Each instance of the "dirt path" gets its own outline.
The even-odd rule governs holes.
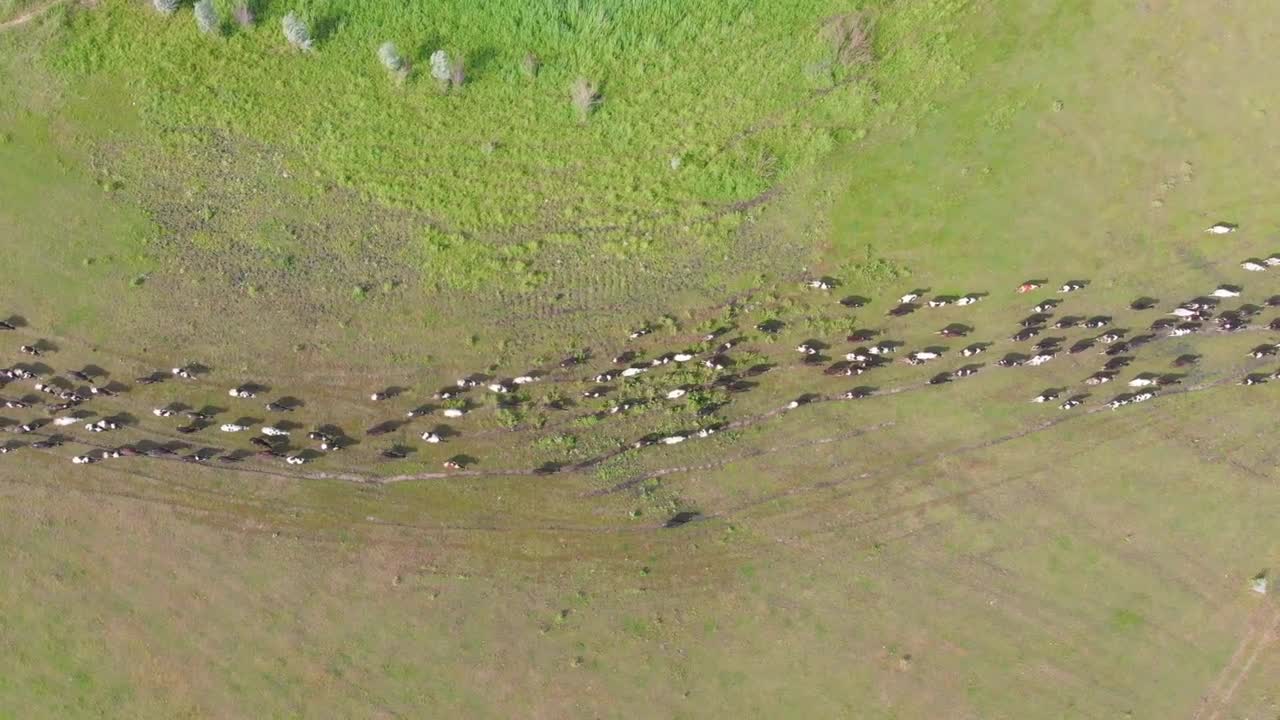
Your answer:
[[[0,21],[0,31],[17,27],[25,24],[35,19],[50,9],[67,1],[65,0],[54,0],[30,9],[14,18],[4,21]]]
[[[1227,664],[1208,688],[1196,713],[1192,716],[1193,720],[1216,720],[1229,710],[1239,688],[1248,677],[1261,652],[1280,638],[1280,606],[1273,602],[1264,602],[1252,613],[1244,634]]]

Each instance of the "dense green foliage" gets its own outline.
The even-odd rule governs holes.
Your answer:
[[[169,22],[122,0],[111,0],[97,12],[74,14],[68,42],[57,64],[76,78],[103,72],[124,77],[145,121],[157,127],[221,127],[286,149],[323,174],[387,203],[412,206],[469,229],[646,223],[658,213],[679,213],[682,220],[710,211],[702,205],[748,199],[829,151],[846,130],[865,120],[863,89],[834,84],[848,73],[836,67],[832,42],[821,33],[824,17],[850,7],[835,0],[703,3],[691,0],[570,2],[439,3],[427,4],[310,2],[296,8],[297,17],[309,25],[316,52],[306,56],[288,52],[280,30],[286,6],[267,7],[255,28],[237,31],[221,42],[201,41],[193,22]],[[431,80],[427,56],[439,49],[467,62],[466,92],[443,95]],[[422,69],[403,86],[388,86],[373,55],[388,39],[405,50],[405,60]],[[582,127],[570,102],[570,83],[580,76],[590,78],[609,100],[597,106],[598,121]],[[520,70],[530,52],[542,63],[533,78]]]

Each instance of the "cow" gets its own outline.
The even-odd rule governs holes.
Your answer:
[[[1083,401],[1077,398],[1072,398],[1065,401],[1059,405],[1059,409],[1064,410],[1069,410],[1074,408],[1080,405]]]
[[[174,410],[167,408],[154,408],[152,411],[153,415],[164,418],[172,417],[177,414]]]
[[[428,431],[421,434],[421,439],[428,443],[437,444],[442,441],[442,437],[434,432]]]
[[[1230,286],[1222,285],[1217,288],[1210,294],[1212,297],[1223,298],[1232,298],[1239,297],[1241,293],[1239,289]]]
[[[1268,270],[1268,266],[1265,262],[1254,259],[1249,259],[1244,261],[1240,264],[1242,269],[1253,272],[1260,272]]]
[[[1032,399],[1032,403],[1043,403],[1052,401],[1058,398],[1060,394],[1060,391],[1056,389],[1046,389]]]
[[[1236,232],[1238,229],[1238,225],[1233,223],[1219,221],[1206,228],[1205,232],[1209,234],[1220,235],[1232,233]]]
[[[286,437],[290,435],[289,431],[278,427],[270,426],[266,426],[261,429],[261,432],[265,435],[271,437]]]
[[[220,426],[220,430],[223,432],[232,433],[240,432],[249,428],[245,425],[233,423],[226,423]]]
[[[465,410],[457,408],[448,408],[442,411],[442,416],[449,418],[459,418],[466,414]]]
[[[1021,284],[1017,287],[1017,292],[1020,294],[1025,294],[1033,291],[1041,287],[1042,283],[1032,281],[1028,281]]]
[[[1111,318],[1107,316],[1095,316],[1088,319],[1084,322],[1084,327],[1091,329],[1098,329],[1106,326],[1111,323]]]
[[[1059,292],[1064,294],[1074,292],[1082,289],[1085,287],[1086,283],[1082,281],[1070,281],[1065,283],[1060,287]]]
[[[962,357],[970,357],[985,352],[988,347],[982,343],[977,343],[963,348],[960,353]]]

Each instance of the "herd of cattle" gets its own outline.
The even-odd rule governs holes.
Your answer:
[[[229,463],[255,457],[298,466],[355,443],[334,426],[320,425],[309,431],[294,423],[217,422],[218,408],[194,409],[177,402],[150,409],[154,417],[175,422],[171,429],[184,436],[213,432],[248,435],[249,449],[199,449],[184,454],[184,444],[144,443],[107,446],[71,437],[61,432],[111,433],[135,422],[126,414],[95,413],[85,406],[110,404],[131,389],[96,366],[57,372],[35,361],[0,369],[1,405],[33,416],[26,420],[0,419],[7,432],[36,439],[0,443],[0,455],[23,449],[46,450],[73,443],[93,448],[71,458],[77,465],[130,456],[164,457],[202,463],[216,459]],[[588,353],[575,354],[554,366],[502,380],[478,373],[465,377],[433,394],[441,406],[423,405],[365,430],[367,437],[383,436],[427,415],[458,419],[478,405],[467,402],[466,393],[485,391],[510,398],[523,386],[546,380],[587,385],[579,391],[584,400],[603,399],[604,407],[592,413],[602,419],[647,404],[678,400],[695,391],[721,389],[730,393],[773,366],[738,362],[736,350],[745,340],[732,322],[707,332],[696,345],[645,358],[637,347],[613,356],[608,367],[580,376],[582,367],[593,360]],[[1153,399],[1164,386],[1178,383],[1181,375],[1170,372],[1143,372],[1122,380],[1121,374],[1141,347],[1161,337],[1180,337],[1207,331],[1231,333],[1252,328],[1280,332],[1280,316],[1263,325],[1256,320],[1266,307],[1280,308],[1280,295],[1225,310],[1221,302],[1241,297],[1243,288],[1222,284],[1204,295],[1176,304],[1139,332],[1115,327],[1111,315],[1061,313],[1067,301],[1058,296],[1035,302],[1007,339],[1017,347],[993,363],[1002,368],[1043,365],[1060,356],[1096,351],[1106,358],[1082,383],[1094,388],[1114,381],[1127,387],[1104,404],[1112,409]],[[881,330],[865,329],[848,334],[842,360],[825,355],[831,346],[817,339],[796,345],[803,366],[819,366],[830,376],[860,376],[888,366],[896,353],[911,367],[932,364],[953,353],[947,348],[928,346],[902,352],[904,343],[888,339]],[[625,384],[641,375],[695,362],[704,367],[705,384],[667,386],[644,399],[626,399]],[[977,304],[987,293],[925,296],[927,291],[917,290],[898,297],[886,314],[897,319],[924,310]],[[995,347],[995,341],[970,342],[974,327],[954,321],[936,330],[938,336],[967,342],[956,354],[966,361]],[[133,385],[151,385],[163,382],[203,381],[212,371],[199,365],[187,365],[138,377]],[[704,424],[690,431],[652,434],[637,439],[631,446],[672,445],[714,433],[722,425]],[[1055,403],[1064,412],[1081,406],[1089,396],[1051,387],[1029,398],[1034,403]],[[950,383],[977,374],[985,365],[972,362],[929,376],[922,386]],[[291,397],[266,398],[262,406],[270,414],[285,415],[299,409],[303,403]],[[246,382],[227,389],[234,400],[259,402],[267,387]],[[1240,268],[1252,272],[1280,271],[1280,254],[1243,260]],[[18,346],[19,352],[35,359],[51,352],[52,344],[35,341]],[[1245,374],[1240,384],[1254,386],[1280,379],[1280,372]],[[1269,358],[1280,352],[1280,342],[1266,342],[1248,352],[1253,359]],[[449,434],[439,427],[412,433],[428,444],[443,443]],[[874,387],[860,386],[829,399],[858,399],[877,394]],[[1063,296],[1087,290],[1088,281],[1062,282],[1055,294]],[[824,278],[805,281],[810,290],[825,292],[835,289],[839,281]],[[396,443],[378,451],[385,458],[405,458],[412,449]],[[777,335],[783,323],[768,319],[754,326],[761,335]],[[16,318],[0,322],[0,331],[26,334],[25,323]],[[1130,304],[1130,311],[1155,311],[1157,300],[1141,297]],[[1087,329],[1085,336],[1071,343],[1051,331]],[[870,300],[852,295],[838,301],[847,308],[864,308]],[[1173,369],[1197,364],[1199,355],[1187,354],[1172,360]],[[395,389],[370,393],[368,402],[381,403],[399,394]],[[1028,281],[1015,288],[1020,295],[1039,290],[1045,281]],[[462,469],[469,459],[461,454],[443,462],[447,469]],[[784,406],[789,410],[823,396],[805,394]],[[1235,226],[1220,222],[1207,230],[1216,235],[1235,231]],[[630,333],[629,340],[638,341],[654,332],[648,325]],[[548,406],[561,409],[572,402],[559,398]],[[307,442],[292,445],[294,433],[306,436]],[[35,391],[14,397],[14,389]]]

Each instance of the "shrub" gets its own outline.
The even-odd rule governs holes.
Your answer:
[[[165,15],[172,15],[178,9],[178,0],[152,0],[152,3],[155,10]]]
[[[313,43],[308,26],[294,12],[290,12],[282,19],[282,31],[289,44],[302,51],[312,51]]]
[[[253,26],[256,20],[254,12],[251,6],[247,3],[241,3],[234,8],[233,15],[237,23],[243,28],[248,28]]]
[[[442,89],[447,90],[452,79],[453,73],[453,69],[451,60],[447,52],[441,49],[434,52],[430,55],[431,75],[440,85]]]
[[[541,66],[541,62],[537,55],[531,52],[527,52],[522,58],[520,67],[522,74],[529,78],[533,78],[537,76]]]
[[[570,86],[570,95],[573,107],[578,114],[580,121],[585,123],[589,116],[602,101],[598,86],[592,81],[584,77],[578,77]]]
[[[830,17],[824,24],[822,34],[831,45],[836,62],[848,69],[870,62],[873,58],[871,27],[865,14],[858,12]]]
[[[465,82],[466,75],[465,70],[465,60],[461,57],[459,57],[452,62],[450,78],[450,82],[452,90],[459,90]]]
[[[406,63],[393,42],[388,41],[383,43],[377,51],[378,59],[387,71],[394,73],[398,73],[402,72],[406,65]]]
[[[198,0],[195,4],[193,8],[194,15],[197,26],[201,33],[208,34],[215,34],[219,32],[220,28],[220,19],[214,6],[212,0]]]

